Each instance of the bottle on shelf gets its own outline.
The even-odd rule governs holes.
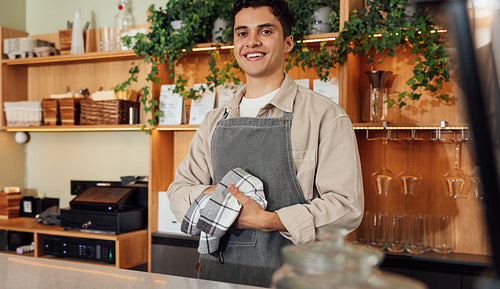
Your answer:
[[[134,17],[132,13],[132,0],[120,0],[118,3],[118,11],[115,17],[116,41],[115,40],[116,46],[116,50],[125,50],[129,49],[122,44],[122,37],[126,35],[131,31],[132,27],[135,23]]]

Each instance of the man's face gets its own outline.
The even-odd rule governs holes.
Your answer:
[[[281,78],[283,73],[285,54],[291,51],[293,47],[293,36],[288,36],[284,40],[282,26],[278,19],[272,12],[270,7],[265,6],[256,8],[245,8],[236,14],[234,26],[234,55],[239,65],[245,73],[247,78],[259,78],[279,75]]]

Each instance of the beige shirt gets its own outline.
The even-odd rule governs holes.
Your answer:
[[[361,169],[356,139],[350,119],[342,108],[326,97],[304,87],[298,85],[286,74],[285,79],[279,91],[273,99],[259,111],[258,117],[281,117],[284,111],[293,112],[291,131],[292,152],[297,178],[307,203],[282,208],[276,211],[287,232],[279,232],[285,237],[289,239],[295,244],[307,243],[315,240],[315,228],[330,224],[353,231],[360,224],[364,207],[364,198]],[[211,185],[211,180],[213,175],[210,146],[213,132],[218,120],[222,119],[225,109],[229,113],[228,118],[239,117],[239,104],[245,92],[245,86],[222,108],[218,108],[208,113],[194,136],[190,146],[188,155],[181,163],[176,172],[175,179],[171,184],[167,192],[171,204],[171,208],[177,219],[181,221],[192,201]]]

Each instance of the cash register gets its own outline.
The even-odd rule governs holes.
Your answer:
[[[92,186],[87,188],[77,196],[70,202],[70,208],[61,209],[61,226],[65,229],[73,229],[92,232],[101,232],[118,234],[146,228],[146,214],[145,209],[137,205],[137,200],[138,188],[125,186]]]

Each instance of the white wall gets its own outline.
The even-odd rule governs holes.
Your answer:
[[[0,131],[0,191],[3,191],[3,187],[8,186],[18,186],[22,188],[24,187],[25,153],[25,145],[16,143],[14,137],[14,133],[9,133]]]
[[[26,187],[48,197],[59,197],[61,207],[65,207],[72,198],[70,194],[70,180],[103,180],[120,181],[120,176],[131,175],[148,175],[149,147],[149,136],[138,132],[76,132],[72,133],[59,132],[55,133],[31,133],[31,140],[26,146]],[[81,9],[82,23],[91,19],[91,11],[95,16],[94,24],[96,28],[106,25],[113,25],[118,0],[26,0],[26,31],[31,35],[51,33],[55,33],[60,29],[65,29],[67,20],[73,20],[74,13],[76,6]],[[132,0],[134,15],[137,24],[146,23],[146,12],[150,4],[164,5],[167,1],[150,0],[146,1]]]
[[[91,24],[91,28],[99,28],[105,26],[114,26],[114,18],[118,10],[118,0],[26,0],[26,30],[31,35],[54,33],[62,29],[66,29],[66,21],[73,21],[74,15],[76,8],[80,8],[80,15],[82,22],[82,26],[88,20]],[[150,5],[163,6],[169,1],[166,0],[132,0],[132,9],[136,24],[144,24],[147,20],[147,10]],[[13,2],[17,0],[9,0]],[[7,0],[0,0],[1,1],[9,1]]]
[[[26,0],[0,0],[0,26],[3,26],[18,30],[25,31],[26,29]]]
[[[137,175],[148,175],[149,147],[149,136],[143,133],[135,132],[55,132],[51,133],[42,132],[38,133],[31,133],[31,139],[26,146],[26,168],[27,187],[47,197],[59,197],[61,207],[65,207],[74,196],[70,196],[70,180],[93,180],[120,181],[120,176]]]

